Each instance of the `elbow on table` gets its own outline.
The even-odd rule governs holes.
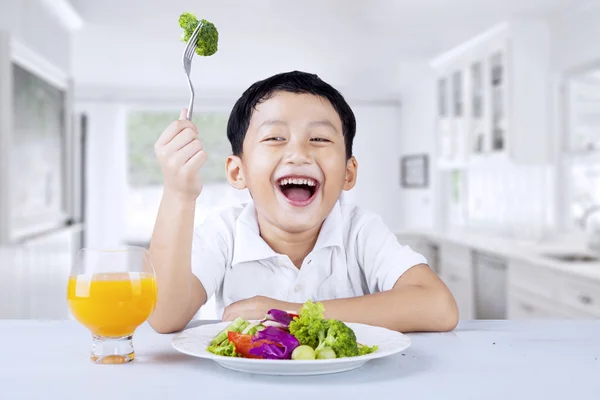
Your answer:
[[[440,308],[440,312],[437,319],[438,325],[438,330],[442,332],[452,331],[457,327],[459,320],[459,312],[457,304],[452,294],[448,291],[442,295],[439,301]]]
[[[148,321],[148,323],[152,329],[156,332],[160,334],[170,334],[178,332],[185,328],[186,324],[177,323],[169,322],[171,321],[166,321],[151,317]]]

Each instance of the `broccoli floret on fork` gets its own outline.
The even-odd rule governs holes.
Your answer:
[[[198,24],[202,23],[196,44],[196,54],[203,56],[210,56],[216,53],[218,49],[218,31],[214,24],[204,19],[198,20],[192,13],[184,12],[179,16],[179,25],[184,31],[182,35],[181,40],[187,43],[191,37]]]

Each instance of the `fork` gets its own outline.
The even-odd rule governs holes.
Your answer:
[[[191,94],[187,115],[187,121],[192,119],[194,99],[195,97],[194,88],[190,78],[192,59],[196,50],[198,35],[203,24],[204,23],[200,22],[196,28],[190,38],[184,51],[182,61],[184,69],[188,82]]]

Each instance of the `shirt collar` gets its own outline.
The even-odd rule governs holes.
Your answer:
[[[343,247],[343,221],[341,209],[339,200],[337,201],[330,213],[323,223],[313,251],[328,247]]]
[[[280,256],[264,240],[260,235],[256,212],[253,201],[250,201],[243,209],[236,221],[236,229],[234,241],[234,249],[233,253],[232,266],[245,262],[262,260]],[[340,204],[338,200],[322,226],[313,251],[328,247],[338,246],[343,248],[343,222]]]
[[[236,229],[234,243],[234,249],[232,265],[234,265],[245,262],[266,259],[279,256],[274,250],[273,251],[260,235],[256,212],[253,201],[250,201],[243,209],[236,221]]]

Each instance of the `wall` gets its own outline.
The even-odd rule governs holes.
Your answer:
[[[352,201],[359,205],[379,214],[390,228],[396,231],[402,228],[402,204],[400,200],[398,144],[401,136],[400,116],[401,112],[400,104],[388,103],[363,103],[355,102],[350,104],[353,108],[357,121],[357,131],[354,143],[354,154],[358,162],[358,173],[357,184],[350,194]]]
[[[256,36],[249,37],[238,27],[231,27],[231,32],[222,27],[219,42],[219,51],[211,57],[198,57],[193,61],[191,78],[199,96],[209,93],[211,97],[222,97],[224,93],[237,97],[254,82],[276,73],[293,70],[299,70],[315,73],[346,94],[362,100],[369,99],[393,98],[396,87],[390,85],[389,76],[395,67],[394,63],[381,61],[373,65],[361,56],[349,62],[348,56],[326,46],[327,41],[320,41],[325,48],[315,43],[310,47],[301,41],[289,47],[290,38],[286,36],[270,35],[261,39],[270,46],[253,47]],[[173,98],[187,94],[188,87],[181,63],[182,52],[185,46],[179,39],[181,32],[175,24],[169,30],[161,29],[152,31],[114,26],[104,26],[91,23],[83,27],[73,38],[73,71],[79,90],[96,93],[105,97],[112,97],[115,92],[147,90],[148,86]],[[354,43],[354,38],[347,38],[348,43]],[[226,20],[218,23],[227,25]]]
[[[110,248],[121,245],[121,241],[124,230],[125,195],[126,189],[126,170],[125,159],[126,155],[125,118],[122,107],[119,103],[90,103],[80,102],[77,106],[77,112],[85,112],[88,118],[88,125],[86,153],[86,189],[85,198],[86,220],[86,247],[101,248]]]
[[[69,33],[39,0],[0,0],[0,30],[7,30],[27,46],[64,71],[70,71],[71,55],[70,49],[71,45]]]
[[[600,42],[594,39],[600,37],[600,3],[593,4],[590,2],[589,6],[572,13],[564,15],[553,21],[552,30],[552,59],[555,70],[560,73],[587,66],[590,64],[600,64]]]
[[[400,127],[399,150],[400,155],[429,154],[429,176],[430,182],[428,187],[423,189],[400,189],[400,201],[402,206],[401,221],[399,225],[400,230],[432,228],[434,223],[434,203],[433,199],[436,182],[434,151],[435,146],[434,129],[435,106],[434,97],[434,85],[433,76],[428,70],[428,66],[425,62],[410,74],[413,83],[407,87],[402,96],[402,111]]]

